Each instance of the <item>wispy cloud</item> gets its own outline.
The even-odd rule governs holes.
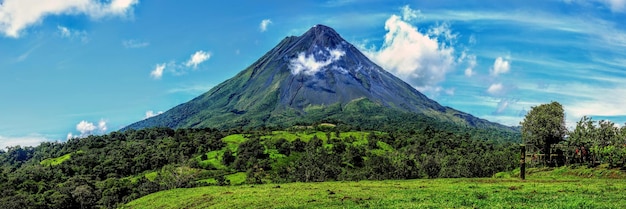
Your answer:
[[[422,16],[420,10],[414,10],[409,7],[409,5],[406,5],[400,8],[402,20],[407,21],[411,21],[415,19],[419,18]]]
[[[499,23],[505,23],[512,26],[533,29],[539,29],[549,31],[558,31],[566,34],[570,33],[586,35],[586,41],[572,42],[581,48],[595,47],[611,50],[618,51],[626,46],[626,33],[621,23],[617,23],[594,17],[584,16],[572,16],[563,14],[549,13],[538,11],[528,12],[523,10],[502,12],[471,10],[438,10],[432,11],[424,16],[428,21],[439,21],[443,20],[454,21],[472,22],[477,26],[483,25],[487,22],[496,24]],[[620,2],[625,0],[616,0]]]
[[[465,76],[470,77],[471,77],[477,73],[474,72],[474,68],[475,68],[477,64],[476,55],[468,55],[467,57],[467,61],[468,65],[464,71]]]
[[[197,68],[198,65],[204,62],[209,59],[210,59],[211,55],[211,53],[200,50],[191,55],[190,59],[185,63],[185,66],[188,67],[193,67],[194,69]]]
[[[592,7],[590,8],[596,7],[595,3],[599,4],[606,8],[607,8],[613,12],[626,12],[626,0],[563,0],[563,2],[570,3],[574,3],[587,7]]]
[[[265,32],[266,31],[268,26],[270,25],[268,24],[272,24],[272,21],[269,19],[264,19],[264,21],[263,19],[259,25],[259,28],[261,32]]]
[[[13,147],[18,145],[23,147],[26,146],[37,146],[41,143],[47,141],[54,141],[46,136],[39,134],[30,134],[30,135],[14,137],[6,136],[0,136],[0,149],[6,149],[6,147]]]
[[[326,4],[322,4],[326,7],[338,7],[353,3],[354,2],[356,2],[356,0],[329,0],[324,3]]]
[[[122,45],[126,48],[141,48],[149,46],[150,44],[149,42],[137,40],[131,39],[130,40],[126,40],[122,41]]]
[[[0,32],[6,36],[16,38],[20,37],[21,33],[24,29],[41,22],[47,16],[58,15],[85,15],[95,19],[110,16],[125,16],[129,14],[133,6],[140,2],[137,0],[115,0],[103,2],[99,1],[83,0],[76,0],[72,1],[62,0],[48,0],[44,1],[36,0],[4,0],[0,6]]]
[[[195,85],[183,86],[178,88],[174,88],[167,91],[167,93],[173,94],[176,93],[184,93],[193,95],[197,95],[208,91],[215,86],[211,84],[198,84],[200,85]]]
[[[77,39],[84,43],[90,42],[86,32],[84,31],[72,29],[69,28],[64,26],[58,25],[57,28],[61,37],[71,40],[73,40]]]

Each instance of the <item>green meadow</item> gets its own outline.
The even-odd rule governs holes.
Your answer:
[[[519,171],[498,173],[491,178],[429,179],[341,182],[296,183],[228,186],[213,186],[184,189],[176,189],[158,192],[133,201],[121,207],[134,209],[145,208],[626,208],[626,181],[623,171],[600,168],[576,168],[565,167],[553,169],[529,169],[527,180],[516,178]]]

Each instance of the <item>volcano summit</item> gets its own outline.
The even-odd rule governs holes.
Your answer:
[[[138,129],[150,127],[189,128],[202,128],[206,127],[223,128],[274,126],[287,127],[297,124],[327,121],[354,125],[358,121],[383,121],[393,114],[412,114],[455,124],[474,127],[505,127],[441,105],[427,97],[408,84],[383,69],[363,55],[358,49],[346,41],[332,28],[322,25],[316,25],[299,37],[293,36],[287,37],[253,64],[232,78],[227,80],[205,93],[186,103],[181,104],[157,116],[134,123],[123,129]]]

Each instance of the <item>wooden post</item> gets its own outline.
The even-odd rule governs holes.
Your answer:
[[[526,149],[524,144],[521,144],[520,146],[521,150],[520,163],[520,178],[523,180],[525,180],[525,167]]]

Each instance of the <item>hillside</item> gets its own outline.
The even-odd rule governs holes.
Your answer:
[[[460,129],[456,126],[419,126],[409,123],[385,131],[359,130],[346,126],[325,123],[314,126],[297,126],[282,130],[266,129],[251,131],[204,129],[185,129],[153,128],[111,133],[107,135],[71,139],[66,142],[46,142],[36,147],[9,147],[7,151],[0,151],[0,208],[115,208],[132,200],[158,191],[212,185],[231,185],[269,183],[372,180],[450,177],[481,177],[490,176],[497,172],[513,169],[516,165],[517,144],[509,142],[520,138],[517,134],[487,129]]]
[[[332,28],[321,25],[316,25],[302,35],[287,37],[258,60],[232,78],[227,80],[205,93],[186,103],[181,104],[157,116],[130,125],[121,130],[139,129],[151,127],[188,128],[217,128],[224,129],[237,128],[280,127],[284,128],[300,124],[308,124],[328,121],[356,126],[380,127],[389,118],[395,115],[413,114],[405,119],[429,117],[439,122],[451,123],[455,125],[482,128],[492,128],[515,132],[515,129],[487,121],[442,105],[428,98],[411,86],[383,69],[368,59],[355,47],[346,41]]]

